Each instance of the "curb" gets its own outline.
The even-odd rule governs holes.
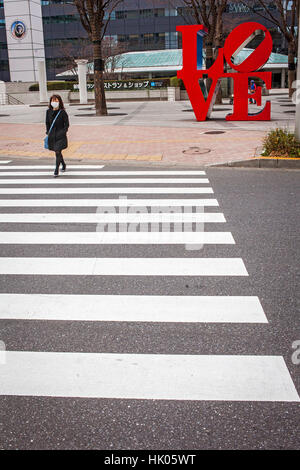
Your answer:
[[[250,160],[235,161],[221,164],[211,165],[214,167],[233,167],[256,168],[267,168],[278,169],[276,168],[282,169],[286,168],[287,169],[300,169],[300,158],[295,159],[281,158],[283,159],[277,158],[266,158],[261,157],[257,158],[254,158]]]

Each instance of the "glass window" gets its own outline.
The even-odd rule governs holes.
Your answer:
[[[134,19],[138,18],[139,12],[138,10],[123,10],[121,11],[116,11],[115,14],[115,18],[118,19]]]
[[[144,44],[150,44],[154,42],[154,34],[152,33],[142,34]]]
[[[135,44],[139,42],[139,35],[135,34],[137,35],[129,35],[129,43],[131,44]]]
[[[125,15],[125,11],[116,11],[115,14],[116,19],[123,19],[125,18],[124,13]]]
[[[44,16],[43,18],[43,22],[44,24],[61,23],[68,23],[77,22],[81,19],[79,19],[79,15],[75,14],[73,15],[68,15],[48,16]]]
[[[165,9],[163,8],[158,8],[154,10],[154,16],[156,17],[160,17],[165,16]]]
[[[52,4],[72,4],[74,3],[70,0],[41,0],[41,5],[44,6]]]
[[[144,18],[150,17],[154,16],[154,11],[150,9],[144,9],[140,10],[140,16]]]
[[[134,19],[138,18],[138,16],[139,12],[136,10],[130,10],[126,12],[128,13],[127,14],[126,18],[129,19]]]
[[[0,60],[0,70],[3,71],[8,71],[9,69],[9,64],[8,60]]]
[[[44,43],[46,47],[57,47],[66,45],[83,46],[89,44],[90,44],[90,40],[87,38],[63,38],[61,39],[45,39]]]

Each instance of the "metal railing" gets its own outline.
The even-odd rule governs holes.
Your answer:
[[[0,104],[5,105],[23,105],[24,103],[18,99],[9,94],[5,93],[0,93]]]

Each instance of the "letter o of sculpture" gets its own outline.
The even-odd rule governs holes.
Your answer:
[[[267,61],[272,51],[272,37],[266,27],[256,22],[248,22],[238,26],[230,33],[225,42],[224,49],[224,55],[227,62],[231,68],[239,72],[245,72],[247,73],[255,71],[262,67]],[[233,64],[231,60],[232,55],[244,44],[247,43],[247,39],[257,30],[264,32],[265,36],[261,43],[257,47],[241,64]]]

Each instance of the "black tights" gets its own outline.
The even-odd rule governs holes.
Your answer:
[[[59,169],[60,164],[62,164],[64,168],[65,164],[61,151],[58,151],[54,153],[56,153],[56,170],[60,170]]]

